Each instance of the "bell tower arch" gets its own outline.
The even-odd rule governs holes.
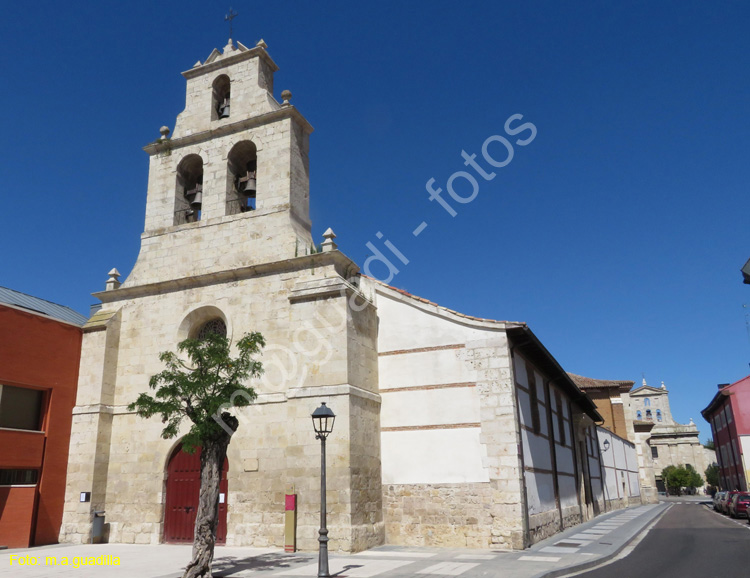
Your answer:
[[[298,110],[288,101],[292,94],[285,90],[283,103],[273,97],[273,75],[278,69],[262,40],[253,49],[232,41],[220,52],[215,48],[204,62],[199,62],[183,74],[186,80],[186,101],[184,110],[178,115],[172,136],[164,128],[161,138],[143,148],[150,156],[145,225],[138,259],[132,272],[122,286],[129,287],[215,273],[237,267],[275,262],[306,254],[312,243],[309,215],[309,136],[313,129]]]

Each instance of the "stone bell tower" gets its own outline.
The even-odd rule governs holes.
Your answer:
[[[336,428],[328,440],[328,495],[330,548],[355,552],[384,542],[380,454],[380,397],[378,387],[377,318],[375,307],[358,287],[358,266],[337,249],[332,230],[325,233],[328,240],[316,249],[309,230],[308,142],[312,127],[291,103],[291,92],[283,91],[281,104],[273,97],[273,75],[277,69],[262,40],[254,49],[230,42],[221,52],[216,50],[185,73],[188,96],[172,133],[163,126],[161,138],[144,147],[150,158],[145,224],[138,261],[122,285],[114,269],[104,291],[95,294],[103,305],[84,327],[78,394],[74,410],[64,518],[59,539],[64,542],[90,542],[93,511],[106,511],[106,541],[130,543],[159,543],[192,539],[179,528],[189,526],[190,505],[181,503],[170,477],[176,458],[184,459],[178,439],[162,440],[160,419],[141,420],[126,407],[148,388],[149,378],[163,369],[158,353],[175,350],[179,342],[209,330],[225,332],[232,342],[251,330],[262,332],[267,344],[261,358],[266,374],[253,385],[259,396],[251,406],[236,411],[241,425],[230,442],[221,541],[237,546],[284,546],[284,493],[297,493],[297,545],[302,549],[316,549],[319,509],[320,450],[309,416],[322,400],[336,413]]]
[[[145,147],[150,156],[150,164],[145,226],[138,261],[125,286],[139,285],[298,256],[309,252],[312,241],[310,233],[308,146],[312,127],[289,101],[292,93],[284,91],[282,105],[273,98],[273,75],[278,68],[267,52],[263,40],[252,50],[239,43],[235,46],[230,42],[221,53],[215,49],[204,63],[197,62],[193,68],[183,74],[187,81],[185,110],[179,114],[171,139],[163,127],[161,139]]]

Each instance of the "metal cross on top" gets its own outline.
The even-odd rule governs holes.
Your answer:
[[[233,11],[231,7],[230,6],[229,13],[225,15],[225,21],[229,22],[230,32],[229,37],[232,38],[233,36],[233,27],[232,22],[234,18],[238,15],[237,12]]]

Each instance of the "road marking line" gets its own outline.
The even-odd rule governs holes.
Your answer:
[[[479,563],[466,563],[446,562],[442,562],[422,570],[416,571],[415,574],[437,574],[453,576],[457,576],[479,565]]]
[[[364,560],[352,557],[331,559],[329,563],[331,575],[344,575],[348,578],[369,578],[387,572],[391,572],[400,567],[413,563],[413,561],[393,560]],[[318,562],[278,573],[275,575],[300,576],[315,576],[318,570]]]
[[[591,541],[595,539],[597,537],[594,535],[582,533],[579,533],[574,535],[569,538],[569,540],[580,540]]]
[[[524,555],[519,558],[519,560],[524,561],[529,561],[550,562],[557,562],[561,560],[561,557],[548,557],[544,556]]]
[[[482,555],[478,554],[474,555],[470,554],[463,554],[455,556],[456,559],[473,560],[493,560],[497,557],[493,555]]]
[[[409,552],[399,551],[374,551],[370,550],[357,553],[356,556],[388,557],[401,557],[405,558],[409,557],[414,558],[427,558],[434,557],[436,553]]]
[[[556,553],[558,554],[563,553],[567,554],[572,553],[576,553],[581,548],[569,547],[562,547],[551,546],[545,547],[540,549],[541,552],[552,553]]]
[[[581,547],[591,544],[595,540],[589,539],[584,539],[584,540],[568,538],[554,543],[557,545],[560,545],[569,546],[569,545]]]

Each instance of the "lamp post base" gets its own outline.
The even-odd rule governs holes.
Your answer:
[[[322,527],[319,532],[319,549],[318,578],[330,578],[328,559],[328,548],[327,544],[329,539],[327,538],[328,530]]]

